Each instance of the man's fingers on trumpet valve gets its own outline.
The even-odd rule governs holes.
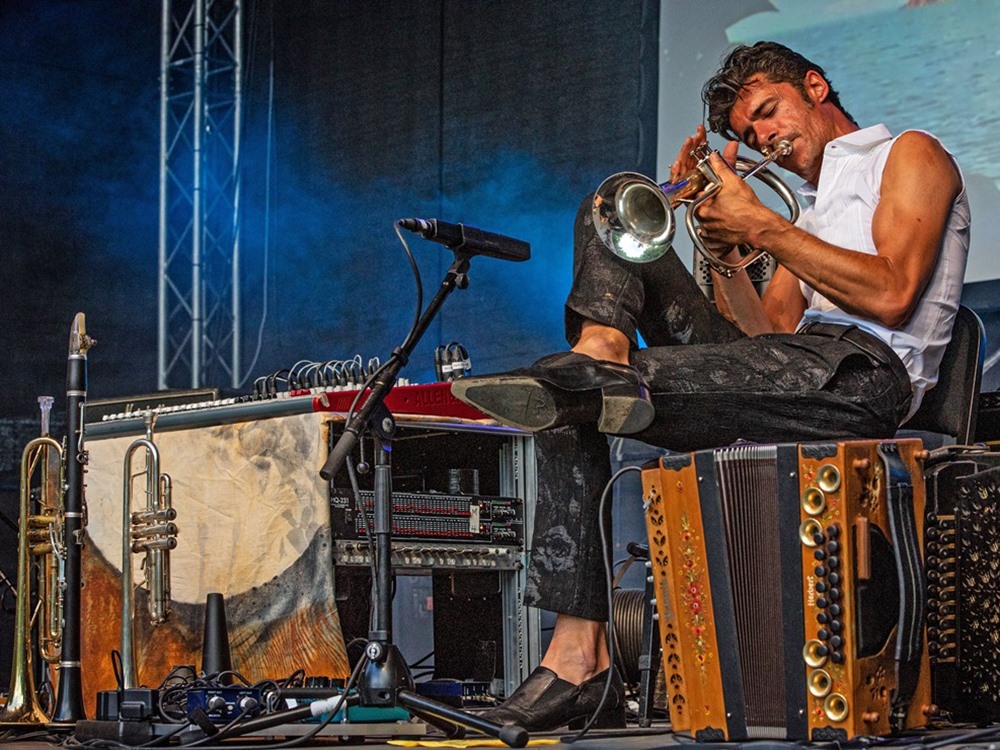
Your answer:
[[[685,178],[698,164],[696,153],[699,147],[707,142],[707,134],[703,125],[699,125],[694,135],[685,139],[679,151],[676,159],[670,168],[669,181],[675,183]]]

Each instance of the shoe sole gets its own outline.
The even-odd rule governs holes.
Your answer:
[[[586,412],[586,406],[581,406],[582,394],[563,390],[547,385],[535,378],[504,376],[502,380],[491,382],[484,378],[470,378],[467,383],[461,379],[452,382],[451,392],[458,399],[475,407],[503,424],[531,432],[544,430],[570,423],[592,421],[587,418],[574,419],[568,422],[559,418],[572,411],[578,418]],[[592,412],[600,432],[617,435],[630,434],[644,430],[653,420],[655,413],[646,388],[636,385],[618,385],[601,388],[599,414],[596,409]]]
[[[463,382],[462,378],[452,383],[451,392],[458,399],[475,407],[503,424],[531,432],[548,429],[554,426],[559,411],[553,393],[533,378],[507,378],[501,383]]]

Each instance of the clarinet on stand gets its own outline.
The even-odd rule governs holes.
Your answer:
[[[66,487],[64,503],[64,537],[66,546],[63,636],[56,703],[52,718],[52,724],[73,724],[85,718],[81,677],[81,611],[80,607],[82,579],[81,571],[84,517],[84,466],[87,460],[83,445],[82,410],[86,400],[87,388],[87,350],[96,342],[86,334],[84,313],[77,313],[72,324],[69,341],[67,384]]]

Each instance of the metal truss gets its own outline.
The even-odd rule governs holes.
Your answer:
[[[160,157],[158,385],[159,389],[227,384],[238,387],[240,352],[239,181],[242,84],[242,0],[162,0]]]

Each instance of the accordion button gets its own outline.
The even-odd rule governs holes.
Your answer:
[[[844,653],[836,651],[831,655],[831,660],[835,663],[840,664],[844,663]]]
[[[840,604],[834,604],[830,606],[829,611],[832,617],[838,617],[841,613],[842,610]]]
[[[821,624],[826,624],[830,618],[826,612],[819,612],[816,617],[817,621]]]
[[[834,635],[830,640],[831,646],[835,649],[839,649],[843,644],[843,640],[840,636]]]
[[[824,597],[819,597],[816,601],[816,606],[822,609],[826,609],[829,604],[828,600]]]
[[[827,590],[827,585],[825,581],[820,581],[815,584],[815,591],[822,593]]]
[[[837,573],[831,573],[829,577],[829,581],[831,585],[838,585],[840,581],[840,575]]]
[[[842,623],[838,620],[832,620],[829,625],[829,628],[835,633],[839,633],[842,629]]]
[[[827,560],[827,564],[830,569],[834,570],[838,568],[840,562],[838,557],[834,556],[830,556]]]
[[[821,565],[816,567],[814,571],[816,576],[821,578],[827,576],[827,569]]]
[[[827,545],[827,552],[831,554],[836,554],[839,550],[839,542],[835,541],[830,541]]]
[[[840,533],[840,528],[836,525],[830,525],[826,531],[827,535],[832,539],[837,538]]]
[[[824,628],[818,631],[817,636],[820,640],[825,641],[830,640],[831,632]]]
[[[839,589],[835,588],[831,588],[829,592],[829,597],[831,601],[837,601],[841,598],[841,593]]]

